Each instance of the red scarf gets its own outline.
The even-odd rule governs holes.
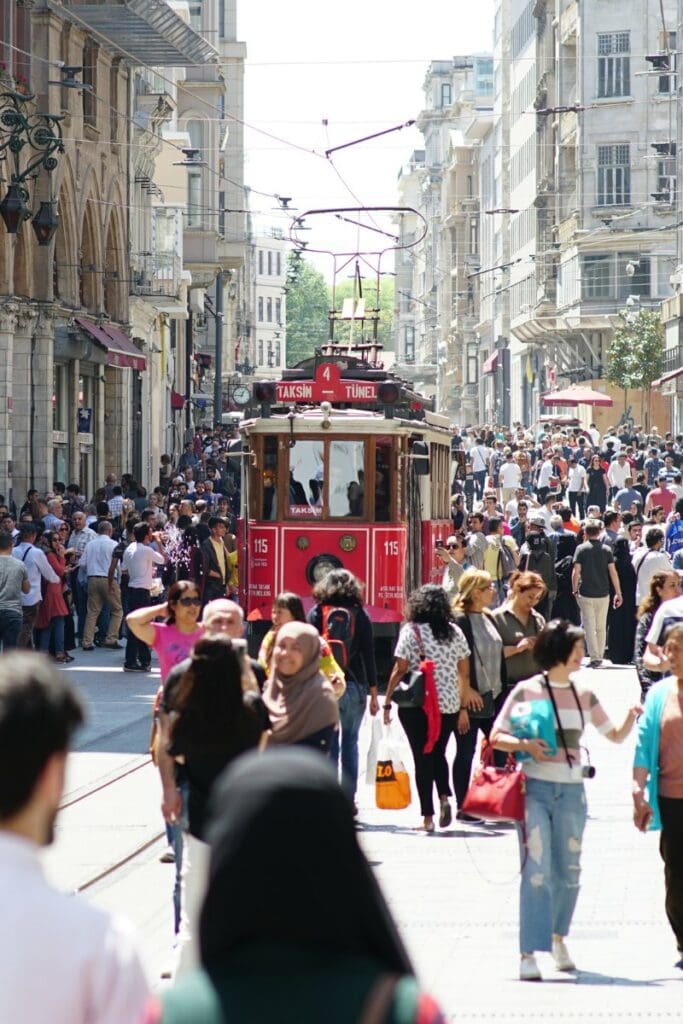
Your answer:
[[[427,717],[427,741],[422,751],[426,754],[431,753],[441,731],[441,718],[435,681],[435,668],[433,660],[424,658],[421,663],[420,668],[424,674],[425,682],[425,696],[423,709]]]

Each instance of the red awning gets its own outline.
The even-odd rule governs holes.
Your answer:
[[[652,387],[659,387],[683,374],[683,366],[666,373],[658,379],[652,382]]]
[[[171,396],[170,400],[171,404],[171,409],[174,411],[179,411],[184,408],[186,399],[183,395],[174,390],[171,390]]]
[[[572,387],[547,393],[543,397],[543,405],[548,406],[571,406],[586,405],[612,407],[614,403],[611,397],[587,387]]]
[[[144,356],[128,336],[118,329],[108,324],[100,326],[86,319],[76,317],[74,322],[95,340],[107,353],[106,361],[109,366],[126,367],[141,371],[146,370],[146,360]]]
[[[482,369],[482,374],[489,374],[497,372],[498,362],[499,350],[495,349],[483,364]]]

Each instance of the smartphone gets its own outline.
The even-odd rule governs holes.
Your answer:
[[[444,545],[444,543],[443,539],[437,538],[435,541],[435,550],[439,551],[437,550],[443,549]]]

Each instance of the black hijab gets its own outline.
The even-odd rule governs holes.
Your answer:
[[[220,967],[223,960],[246,944],[275,943],[329,950],[331,957],[338,953],[367,955],[388,971],[412,975],[414,971],[374,875],[357,842],[351,804],[338,783],[330,764],[317,752],[293,748],[244,754],[219,777],[213,791],[207,837],[212,849],[208,885],[200,922],[201,960],[206,967]]]

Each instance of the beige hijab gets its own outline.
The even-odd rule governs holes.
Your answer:
[[[272,726],[272,742],[280,744],[295,744],[331,725],[337,725],[339,721],[338,707],[333,688],[319,667],[320,653],[320,640],[318,632],[313,626],[298,622],[290,622],[281,627],[276,637],[275,644],[283,637],[288,637],[299,642],[304,656],[303,664],[297,673],[287,676],[278,671],[274,657],[271,661],[271,674],[265,685],[263,698]]]

